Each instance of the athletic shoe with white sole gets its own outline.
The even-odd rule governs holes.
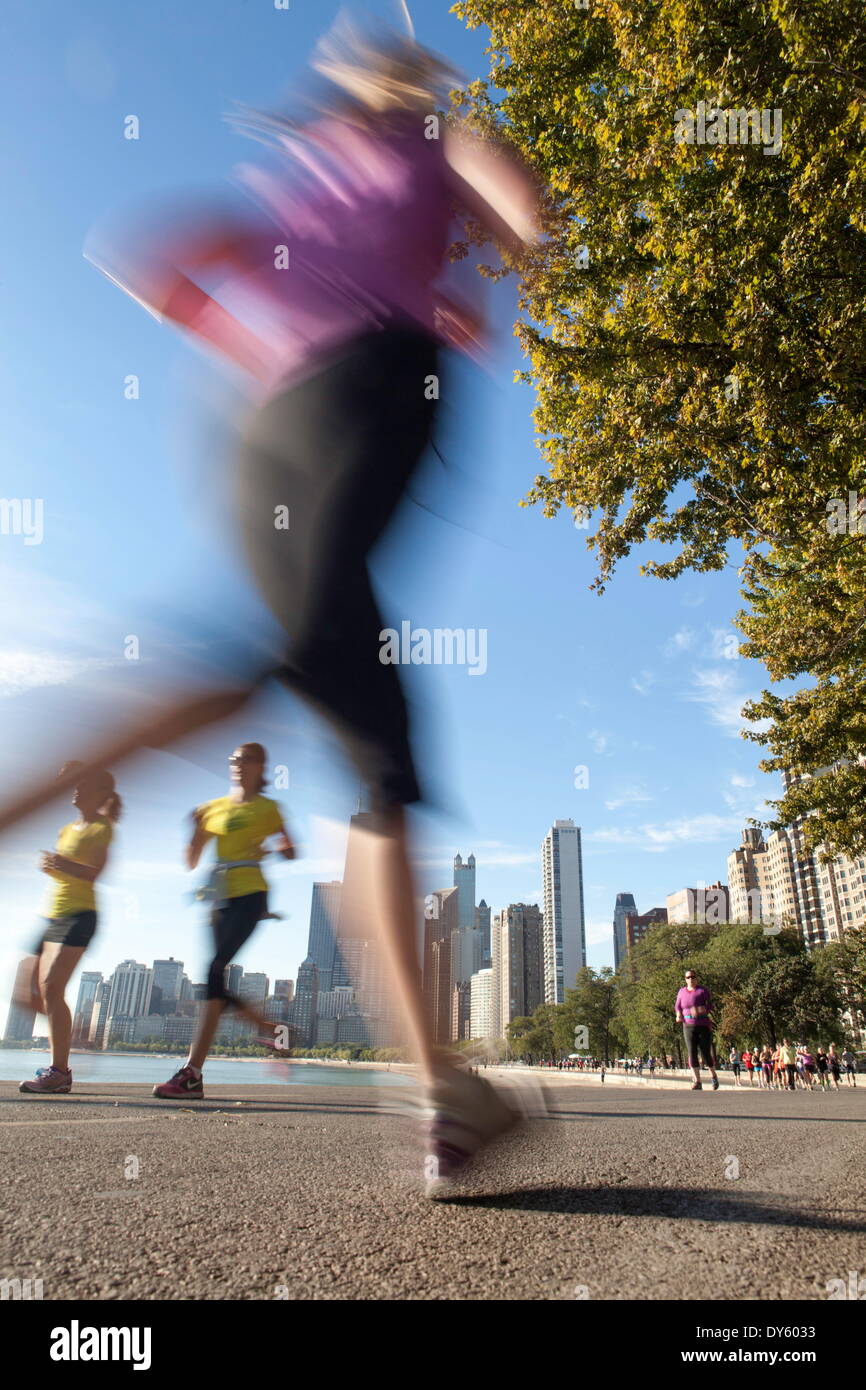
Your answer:
[[[440,1073],[427,1095],[427,1152],[424,1163],[425,1192],[428,1199],[439,1200],[449,1197],[456,1190],[454,1179],[465,1170],[470,1161],[483,1147],[512,1130],[520,1123],[522,1116],[508,1105],[488,1082],[456,1068],[449,1068]]]
[[[51,1066],[38,1069],[35,1080],[22,1082],[19,1086],[19,1091],[24,1093],[41,1094],[66,1094],[71,1091],[72,1075],[71,1070],[63,1071]]]
[[[170,1078],[168,1082],[153,1087],[153,1096],[160,1098],[204,1098],[202,1076],[194,1073],[188,1065],[182,1068]]]

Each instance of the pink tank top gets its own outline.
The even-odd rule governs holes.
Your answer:
[[[406,113],[373,131],[328,118],[307,129],[301,137],[281,136],[285,157],[273,169],[264,164],[242,164],[234,173],[262,211],[262,260],[253,271],[232,276],[215,291],[218,299],[265,342],[271,355],[267,392],[291,384],[314,371],[345,342],[390,325],[413,325],[436,335],[434,282],[442,273],[452,215],[448,170],[440,139],[426,139],[423,115]]]

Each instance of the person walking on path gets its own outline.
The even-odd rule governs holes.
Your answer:
[[[729,1062],[733,1074],[735,1078],[735,1084],[738,1088],[741,1084],[740,1080],[741,1066],[741,1055],[734,1045],[732,1046],[729,1053]]]
[[[819,1047],[816,1052],[815,1057],[816,1066],[821,1088],[829,1090],[828,1059],[825,1051]]]
[[[856,1059],[855,1055],[847,1045],[840,1056],[844,1064],[847,1084],[856,1087]]]
[[[685,985],[678,992],[675,1004],[675,1017],[682,1025],[689,1063],[694,1077],[693,1090],[702,1088],[700,1072],[700,1058],[702,1058],[712,1077],[712,1089],[717,1090],[719,1086],[716,1070],[716,1058],[713,1040],[711,1017],[711,1004],[709,992],[699,984],[696,970],[690,969],[685,972]]]
[[[828,1068],[833,1081],[834,1089],[838,1091],[840,1087],[841,1063],[839,1055],[837,1054],[835,1044],[831,1043],[828,1050],[827,1057]]]

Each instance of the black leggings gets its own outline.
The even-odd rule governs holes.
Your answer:
[[[408,714],[396,666],[380,662],[383,623],[370,581],[366,560],[389,522],[428,443],[434,419],[438,354],[434,340],[421,331],[408,328],[390,328],[356,340],[330,365],[264,404],[246,424],[239,468],[238,491],[243,539],[252,573],[265,600],[290,639],[285,663],[273,673],[306,699],[335,727],[369,792],[371,811],[421,799],[410,746]],[[274,524],[288,509],[288,529]]]
[[[684,1038],[687,1050],[689,1067],[699,1067],[698,1055],[699,1051],[707,1068],[714,1068],[716,1064],[712,1030],[706,1026],[687,1025],[683,1026]]]
[[[237,1006],[242,1002],[225,988],[224,971],[233,958],[249,938],[258,922],[267,911],[267,892],[259,891],[228,899],[226,903],[213,909],[211,920],[214,942],[215,953],[208,970],[206,999],[220,999]]]

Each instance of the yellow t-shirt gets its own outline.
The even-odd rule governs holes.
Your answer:
[[[56,852],[77,863],[92,866],[100,859],[105,848],[110,844],[113,834],[112,824],[101,816],[97,821],[85,823],[74,822],[62,827],[56,845]],[[90,909],[96,909],[94,883],[60,872],[54,872],[49,875],[58,884],[51,894],[46,909],[46,917],[55,918]]]
[[[222,861],[259,859],[263,856],[262,841],[284,829],[282,813],[277,803],[261,795],[248,802],[237,802],[227,796],[208,802],[197,808],[202,829],[217,839],[217,860]],[[228,871],[226,895],[230,898],[267,890],[267,883],[259,868],[241,868]]]

